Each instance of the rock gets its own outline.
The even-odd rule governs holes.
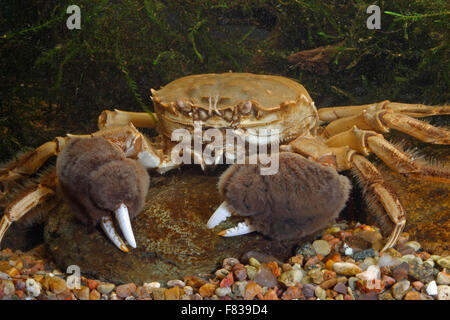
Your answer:
[[[325,300],[326,298],[326,291],[322,288],[320,286],[316,286],[314,292],[315,296],[319,299],[321,300]]]
[[[268,289],[264,296],[263,295],[263,300],[279,300],[276,292],[274,289]]]
[[[436,278],[436,281],[438,285],[449,285],[450,283],[450,274],[443,271],[441,272],[439,272]]]
[[[449,269],[450,267],[450,256],[446,256],[441,258],[436,261],[438,265],[439,265],[443,268],[445,268]]]
[[[100,283],[97,287],[96,289],[102,294],[109,294],[113,289],[114,291],[115,285],[113,283]]]
[[[222,279],[219,286],[222,287],[231,287],[234,282],[234,277],[232,272],[230,272],[227,276]]]
[[[219,297],[227,296],[231,294],[232,290],[231,291],[231,287],[220,287],[215,290],[215,294]]]
[[[151,289],[151,292],[154,300],[165,300],[165,294],[164,294],[166,290],[167,289],[158,287],[156,288]]]
[[[378,297],[379,300],[395,300],[390,291],[386,291],[384,292],[379,294]]]
[[[337,284],[337,280],[336,278],[332,278],[332,279],[327,280],[321,283],[320,286],[321,287],[326,290],[327,289],[328,289],[336,285]]]
[[[190,286],[197,289],[207,283],[205,280],[198,277],[192,276],[186,276],[185,275],[184,280],[185,285]]]
[[[392,274],[393,278],[398,282],[402,280],[407,279],[409,273],[410,267],[410,265],[406,262],[404,262],[402,263],[393,269]]]
[[[362,294],[358,297],[357,301],[358,300],[378,300],[378,297],[377,293],[373,292],[370,292]]]
[[[183,293],[183,288],[182,290],[179,286],[175,286],[171,288],[164,291],[164,299],[167,300],[179,300],[182,293]]]
[[[220,268],[222,269],[218,269],[215,273],[215,275],[218,279],[222,279],[224,278],[231,272],[225,268]]]
[[[192,295],[194,291],[194,289],[193,288],[189,286],[185,286],[183,289],[184,293],[187,295]]]
[[[425,296],[420,293],[416,291],[410,291],[404,296],[404,300],[426,300]]]
[[[305,244],[297,248],[295,252],[295,255],[301,255],[306,259],[308,259],[316,255],[315,249],[313,247],[310,243],[305,243]]]
[[[337,283],[334,287],[333,290],[337,292],[345,295],[346,293],[347,295],[347,287],[341,282]]]
[[[49,284],[50,289],[53,293],[58,294],[63,292],[67,289],[66,282],[65,280],[60,278],[56,276],[55,276],[50,279]]]
[[[260,266],[260,262],[256,259],[252,257],[250,258],[249,259],[249,264],[254,267],[258,269]]]
[[[304,298],[302,292],[300,288],[296,286],[292,286],[294,287],[289,287],[282,295],[281,299],[284,300],[291,300]]]
[[[235,265],[240,264],[241,264],[239,260],[235,258],[231,257],[227,258],[226,257],[223,261],[223,268],[227,269],[227,270],[231,271]]]
[[[410,287],[410,282],[407,280],[403,280],[393,285],[392,290],[392,294],[395,299],[400,300],[402,299],[409,289]]]
[[[247,279],[247,273],[246,269],[243,264],[238,264],[233,267],[233,272],[235,279],[239,280],[237,281],[242,281]]]
[[[303,274],[301,270],[292,269],[292,270],[285,272],[282,273],[278,279],[278,281],[282,283],[287,287],[294,286],[302,280]]]
[[[328,242],[324,240],[317,240],[312,243],[312,246],[317,254],[322,254],[320,255],[326,256],[331,252],[331,248]]]
[[[36,297],[40,295],[41,289],[41,285],[33,279],[27,279],[26,282],[26,288],[28,296],[32,297]]]
[[[129,284],[125,284],[117,286],[115,291],[116,291],[117,296],[121,298],[125,298],[132,295],[136,290],[136,285],[133,283],[127,283]]]
[[[247,284],[247,281],[238,281],[234,283],[232,287],[232,294],[236,296],[236,297],[240,297],[243,298],[245,293],[245,289]]]
[[[216,287],[215,285],[210,283],[207,283],[202,286],[201,286],[199,290],[199,294],[203,297],[211,297],[214,293],[216,289]]]
[[[315,286],[311,284],[304,284],[302,288],[302,292],[305,297],[305,298],[309,298],[314,296],[315,294]]]
[[[419,291],[424,287],[424,283],[420,281],[414,281],[412,284],[413,288],[417,290],[418,291]]]
[[[434,296],[438,294],[438,290],[437,286],[436,281],[431,281],[427,286],[426,291],[428,295]]]
[[[2,285],[3,289],[4,298],[9,299],[11,299],[13,295],[14,295],[16,290],[14,284],[12,280],[1,280]]]
[[[89,296],[89,300],[100,300],[101,296],[100,292],[95,289],[94,289],[90,292]]]
[[[357,273],[361,273],[362,271],[358,266],[352,263],[346,262],[337,262],[333,264],[333,269],[336,273],[344,275],[349,275],[347,276],[356,275]]]
[[[380,258],[378,262],[379,267],[393,267],[400,264],[401,262],[398,258],[394,258],[394,257],[388,254],[383,254]]]
[[[171,280],[167,282],[167,287],[170,288],[177,286],[181,288],[182,288],[186,285],[185,284],[183,281],[179,280]]]
[[[401,260],[406,262],[410,264],[422,264],[423,262],[420,258],[411,254],[407,254],[407,255],[402,256]]]
[[[365,258],[373,257],[375,256],[375,252],[374,249],[370,248],[370,249],[363,250],[358,252],[354,254],[353,253],[353,258],[357,261],[367,259]]]
[[[425,283],[432,281],[434,278],[434,268],[427,264],[411,264],[411,267],[409,271],[409,275],[416,280],[418,280]]]
[[[87,284],[90,290],[96,289],[99,283],[95,280],[88,279],[87,282]]]
[[[360,280],[356,277],[351,277],[348,279],[348,283],[349,287],[353,290],[356,290],[356,283]]]
[[[218,265],[227,257],[240,257],[251,248],[286,261],[292,254],[292,250],[298,245],[298,240],[278,242],[262,236],[257,232],[246,235],[244,242],[242,237],[223,237],[217,236],[218,231],[231,227],[242,221],[241,217],[231,217],[212,230],[205,226],[209,218],[223,200],[217,188],[217,184],[221,171],[220,167],[214,172],[206,174],[199,168],[191,166],[172,171],[162,176],[153,177],[143,212],[131,221],[137,244],[137,248],[126,254],[117,249],[99,228],[90,233],[85,226],[78,222],[65,204],[58,204],[49,214],[49,218],[44,231],[44,238],[57,265],[62,270],[66,270],[67,266],[75,264],[86,274],[115,283],[126,283],[130,282],[143,283],[151,279],[157,279],[164,282],[174,279],[182,279],[186,275],[209,274],[215,271]]]
[[[73,292],[76,297],[80,300],[89,300],[90,298],[90,292],[88,287],[86,286],[81,286],[80,289],[73,289]]]
[[[324,280],[323,274],[320,268],[314,268],[310,270],[309,270],[307,274],[311,277],[313,283],[315,284],[319,284],[323,282]]]
[[[244,300],[253,300],[258,294],[262,294],[262,288],[256,283],[252,281],[249,281],[246,286],[244,294]]]
[[[419,242],[415,241],[408,241],[410,242],[406,242],[406,245],[412,248],[416,253],[420,248],[421,250],[421,246]]]
[[[253,281],[263,287],[273,288],[274,287],[278,284],[277,278],[273,273],[272,269],[267,266],[269,265],[265,264],[262,264],[258,272],[254,278],[253,277]]]
[[[437,300],[450,300],[450,286],[444,285],[439,285],[437,288],[438,293],[437,294]]]

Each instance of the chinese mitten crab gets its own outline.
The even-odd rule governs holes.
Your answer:
[[[189,135],[190,141],[212,129],[220,133],[231,132],[245,142],[246,151],[255,145],[273,145],[274,138],[260,133],[268,129],[277,131],[276,142],[280,144],[279,169],[277,173],[263,176],[256,169],[260,164],[234,164],[222,176],[218,187],[226,199],[208,221],[208,228],[216,226],[234,211],[240,215],[248,217],[247,221],[220,233],[223,237],[244,234],[257,230],[275,238],[300,237],[315,231],[335,217],[345,205],[350,187],[349,180],[337,172],[352,169],[364,187],[366,195],[379,214],[387,215],[395,226],[383,249],[394,245],[406,223],[406,214],[396,195],[389,189],[378,170],[366,157],[372,152],[393,170],[407,176],[446,183],[450,182],[450,170],[442,166],[431,165],[385,140],[383,134],[392,129],[401,131],[425,142],[437,144],[450,144],[450,132],[446,129],[436,127],[414,118],[450,114],[450,106],[428,106],[417,104],[394,103],[387,101],[364,105],[316,109],[313,101],[304,87],[295,81],[279,76],[238,73],[192,75],[178,79],[157,90],[151,90],[156,113],[138,113],[118,111],[104,111],[99,118],[99,131],[89,135],[59,137],[26,154],[0,171],[0,182],[5,185],[35,173],[49,157],[59,154],[56,179],[46,177],[7,207],[0,224],[0,241],[10,224],[25,215],[42,201],[56,194],[57,185],[81,222],[93,225],[99,223],[119,248],[128,250],[116,231],[110,215],[115,214],[122,232],[130,245],[134,246],[129,216],[138,215],[148,183],[142,168],[153,169],[162,174],[182,164],[173,152],[178,146],[172,139],[174,132],[181,129]],[[100,162],[93,164],[94,155],[90,156],[85,165],[78,165],[69,160],[82,158],[77,152],[97,153],[102,151],[91,144],[102,144],[106,148]],[[203,166],[212,164],[204,161],[202,152],[208,147],[204,142],[199,148],[182,150]],[[159,136],[151,140],[143,136],[135,127],[157,127]],[[77,193],[70,192],[72,185],[84,180],[87,187]],[[218,159],[227,154],[228,144],[223,142],[215,154]],[[78,149],[71,147],[75,138],[78,144],[83,140],[96,140]],[[100,164],[108,168],[99,173]],[[71,157],[60,156],[70,152]],[[102,209],[94,212],[93,207]],[[108,177],[116,169],[116,174]]]

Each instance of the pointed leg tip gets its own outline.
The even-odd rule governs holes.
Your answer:
[[[222,237],[225,237],[227,233],[226,230],[223,230],[219,232],[218,235]]]

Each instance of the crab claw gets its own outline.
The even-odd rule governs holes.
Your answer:
[[[218,235],[225,237],[231,237],[243,235],[256,231],[252,226],[245,222],[241,222],[235,227],[224,230],[218,233]]]
[[[127,206],[126,205],[122,203],[119,207],[115,212],[116,221],[117,220],[123,235],[128,243],[132,248],[136,248],[136,243],[134,235],[132,229],[129,215]]]
[[[216,209],[216,210],[210,218],[207,223],[207,227],[210,229],[214,228],[216,226],[223,221],[224,221],[229,217],[231,216],[231,212],[225,201]]]
[[[101,218],[101,222],[100,223],[101,227],[109,239],[115,244],[117,248],[124,252],[129,252],[128,248],[115,229],[113,221],[111,217],[109,216],[105,216]]]

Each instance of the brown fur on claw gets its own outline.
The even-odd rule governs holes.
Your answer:
[[[87,225],[95,226],[102,217],[114,211],[123,203],[128,207],[130,218],[137,216],[141,211],[145,203],[145,198],[149,185],[149,176],[146,170],[136,161],[125,157],[125,153],[108,141],[100,137],[74,138],[69,141],[59,156],[56,164],[57,174],[61,191],[77,218]]]
[[[233,165],[224,172],[219,182],[219,189],[229,206],[242,216],[247,216],[251,225],[258,231],[270,237],[278,240],[300,238],[318,230],[332,220],[336,218],[345,205],[348,198],[351,186],[349,180],[344,176],[338,174],[335,169],[315,163],[297,154],[286,152],[279,155],[279,172],[273,175],[260,175],[259,165]]]

